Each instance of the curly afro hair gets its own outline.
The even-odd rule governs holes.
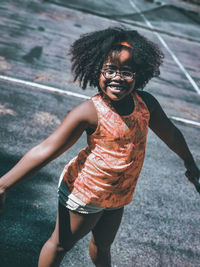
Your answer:
[[[117,27],[110,28],[82,35],[81,37],[72,44],[70,51],[72,55],[71,62],[72,60],[72,72],[74,75],[74,81],[78,80],[83,90],[89,85],[94,87],[98,87],[100,91],[99,84],[99,79],[102,67],[104,63],[113,52],[122,50],[119,44],[122,42],[128,42],[134,49],[123,46],[123,49],[129,49],[132,54],[133,69],[136,73],[136,78],[135,89],[143,89],[151,78],[159,76],[160,73],[159,68],[163,60],[164,56],[162,52],[157,45],[144,37],[134,30],[129,30]]]

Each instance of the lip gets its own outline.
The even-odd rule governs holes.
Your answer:
[[[116,93],[120,93],[126,90],[126,87],[119,84],[109,84],[108,87],[111,91],[111,92]]]

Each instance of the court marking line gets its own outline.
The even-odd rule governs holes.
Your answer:
[[[168,116],[170,119],[176,121],[181,122],[187,124],[193,125],[199,127],[200,127],[200,122],[198,122],[186,119],[173,116]]]
[[[195,91],[199,94],[200,94],[200,89],[194,80],[190,75],[182,64],[170,48],[165,41],[157,32],[153,32],[153,34],[155,34],[159,40],[169,53],[172,57],[175,62],[179,67],[189,81],[192,85]],[[134,8],[143,19],[146,24],[149,28],[153,30],[154,28],[150,21],[149,21],[137,6],[131,1],[133,0],[129,0],[130,5]]]
[[[20,79],[7,76],[1,75],[0,76],[0,80],[6,81],[9,82],[13,82],[22,85],[30,86],[37,89],[40,89],[55,93],[61,94],[64,95],[73,96],[79,98],[85,99],[89,99],[90,97],[87,96],[82,94],[76,93],[66,90],[67,91],[54,87],[45,85],[38,83],[33,82]]]
[[[74,93],[70,91],[65,91],[65,90],[54,87],[41,84],[16,78],[8,77],[9,76],[0,75],[0,80],[7,82],[11,82],[32,87],[37,89],[41,89],[50,92],[60,94],[66,96],[71,96],[83,99],[90,99],[90,97],[82,94]],[[195,126],[200,127],[200,123],[198,122],[186,119],[173,116],[169,116],[169,118],[175,121],[178,121],[183,123],[188,124]]]

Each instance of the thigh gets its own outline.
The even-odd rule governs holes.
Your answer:
[[[89,214],[82,214],[75,212],[71,211],[65,207],[63,205],[59,204],[58,215],[55,229],[53,234],[52,237],[59,245],[65,248],[70,248],[80,239],[91,231],[97,223],[103,213],[103,211],[97,213]]]
[[[104,247],[108,247],[112,244],[114,240],[120,225],[123,214],[124,207],[119,209],[113,210],[104,210],[103,214],[100,218],[97,223],[92,230],[92,231],[93,237],[92,235],[93,240],[97,246]]]

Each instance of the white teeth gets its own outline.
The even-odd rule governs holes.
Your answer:
[[[124,87],[112,85],[109,86],[111,90],[115,91],[116,90],[120,90],[120,91],[124,90]]]

